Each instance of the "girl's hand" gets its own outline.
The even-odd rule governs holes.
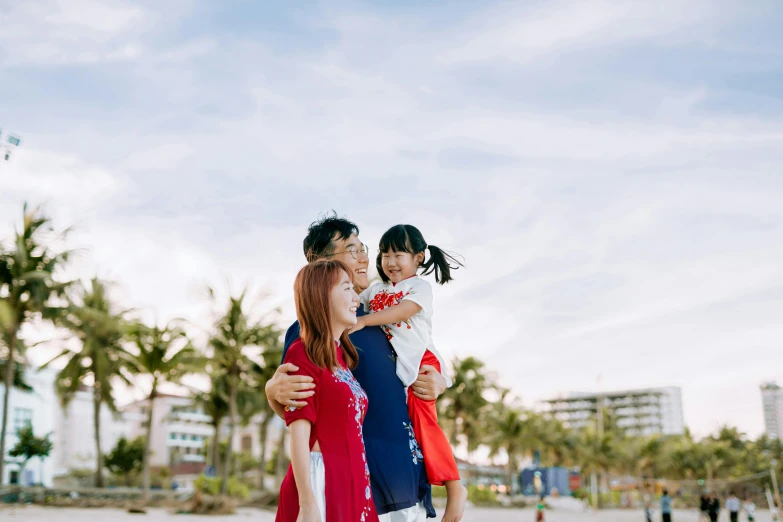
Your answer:
[[[361,330],[366,326],[365,324],[364,317],[359,317],[355,326],[354,326],[347,332],[350,334]]]
[[[297,522],[322,522],[318,507],[315,502],[310,502],[312,503],[307,503],[300,506],[299,514],[297,518]]]

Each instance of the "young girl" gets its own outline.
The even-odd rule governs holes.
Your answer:
[[[407,388],[416,380],[421,364],[433,365],[440,373],[446,366],[435,348],[431,337],[432,325],[433,301],[431,284],[417,276],[420,269],[423,276],[434,272],[437,283],[444,284],[452,280],[451,271],[462,265],[451,256],[433,245],[428,246],[420,231],[411,225],[397,225],[386,232],[380,240],[377,268],[383,282],[371,285],[359,298],[369,314],[359,318],[353,332],[367,326],[380,326],[386,334],[395,351],[397,375]],[[448,499],[443,522],[455,522],[461,520],[467,495],[466,489],[462,486],[450,444],[438,423],[435,401],[422,401],[408,391],[408,409],[416,438],[421,447],[428,479],[431,485],[442,485],[446,487]],[[425,249],[430,251],[430,259],[425,262]],[[447,385],[452,384],[446,375]]]
[[[308,403],[302,408],[286,408],[285,420],[290,432],[291,464],[281,486],[276,522],[379,522],[372,497],[369,472],[362,433],[362,425],[367,407],[367,396],[350,371],[358,362],[357,352],[346,331],[356,323],[356,312],[359,301],[347,267],[338,261],[318,261],[308,265],[299,272],[295,284],[295,303],[301,330],[300,337],[288,349],[285,361],[299,367],[295,374],[312,376],[316,394],[304,400]]]

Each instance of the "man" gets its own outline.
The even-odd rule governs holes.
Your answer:
[[[661,505],[661,509],[662,519],[663,522],[671,522],[672,505],[672,500],[668,493],[667,489],[663,489],[663,494],[660,501]]]
[[[741,504],[739,500],[735,495],[734,492],[730,492],[729,496],[726,502],[726,508],[729,513],[730,518],[730,522],[738,522],[739,512],[741,508]]]
[[[359,353],[359,362],[353,374],[368,396],[369,404],[363,427],[363,433],[375,504],[382,522],[422,522],[428,517],[436,517],[431,502],[431,493],[418,444],[414,436],[408,414],[404,388],[396,373],[394,353],[385,335],[379,327],[367,327],[350,336]],[[312,223],[302,245],[307,262],[323,259],[338,259],[347,265],[352,272],[356,289],[360,292],[369,286],[367,271],[369,265],[368,248],[358,239],[359,229],[355,224],[331,214]],[[313,383],[311,377],[287,374],[298,369],[290,364],[282,364],[264,388],[270,405],[282,418],[286,407],[304,407],[302,399],[312,396]],[[431,366],[423,366],[410,391],[423,400],[435,400],[446,388],[446,379]],[[286,334],[285,349],[299,336],[299,325],[295,322]],[[356,315],[364,315],[364,310],[360,308]]]
[[[708,508],[709,506],[709,498],[706,492],[702,492],[700,497],[699,518],[700,522],[709,520]]]

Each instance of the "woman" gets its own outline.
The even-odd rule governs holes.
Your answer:
[[[717,522],[719,517],[720,507],[720,502],[714,492],[710,492],[708,498],[707,508],[709,517],[711,522]]]
[[[350,371],[358,362],[357,352],[346,331],[355,324],[358,299],[348,270],[342,262],[325,260],[309,264],[298,273],[294,287],[297,314],[301,330],[300,337],[288,349],[285,360],[299,367],[295,373],[312,377],[316,393],[305,400],[306,406],[299,408],[286,408],[285,419],[290,431],[291,464],[282,484],[276,522],[377,522],[378,518],[372,498],[369,473],[362,435],[362,425],[367,407],[367,396]]]

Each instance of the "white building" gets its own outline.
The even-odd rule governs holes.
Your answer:
[[[249,452],[256,456],[260,456],[261,452],[261,425],[263,421],[263,415],[260,414],[253,417],[246,426],[238,426],[232,446],[234,452]],[[266,444],[266,458],[271,459],[274,452],[277,449],[284,424],[283,420],[279,418],[273,413],[273,419],[269,422]],[[227,434],[228,428],[227,426],[222,430]]]
[[[95,469],[97,454],[95,439],[93,392],[91,388],[84,387],[76,393],[66,409],[61,411],[58,401],[56,427],[55,448],[58,449],[56,465],[56,476],[66,475],[72,469]],[[121,436],[127,436],[129,427],[121,413],[113,413],[104,403],[100,411],[101,449],[104,455],[111,451]]]
[[[628,434],[644,436],[655,434],[683,434],[685,426],[680,387],[653,388],[596,393],[571,392],[566,396],[545,401],[548,411],[568,427],[578,429],[594,422],[599,405],[605,410],[611,413],[619,426],[625,429]]]
[[[213,436],[214,430],[211,424],[211,418],[195,405],[191,398],[174,395],[162,394],[155,399],[153,407],[153,428],[150,448],[151,452],[151,467],[174,467],[183,463],[195,463],[199,465],[188,467],[201,469],[206,462],[205,447],[207,440]],[[123,412],[129,425],[129,438],[146,435],[146,426],[148,410],[148,400],[140,400],[125,406]]]
[[[765,431],[769,436],[779,438],[783,435],[783,389],[774,382],[768,382],[760,386],[762,397]]]
[[[54,378],[57,372],[51,368],[37,372],[29,369],[25,372],[24,381],[34,389],[28,392],[13,388],[9,397],[9,414],[8,418],[4,477],[0,477],[0,485],[11,483],[28,485],[41,483],[47,486],[52,486],[55,472],[55,461],[60,452],[56,442],[56,427],[54,421],[60,406],[54,391]],[[18,441],[16,432],[27,424],[32,426],[34,434],[39,437],[49,434],[54,444],[53,449],[49,457],[45,459],[36,458],[28,463],[21,477],[19,459],[12,458],[8,454]],[[0,382],[0,398],[5,394],[5,386]],[[0,415],[2,412],[2,403],[0,399]]]

